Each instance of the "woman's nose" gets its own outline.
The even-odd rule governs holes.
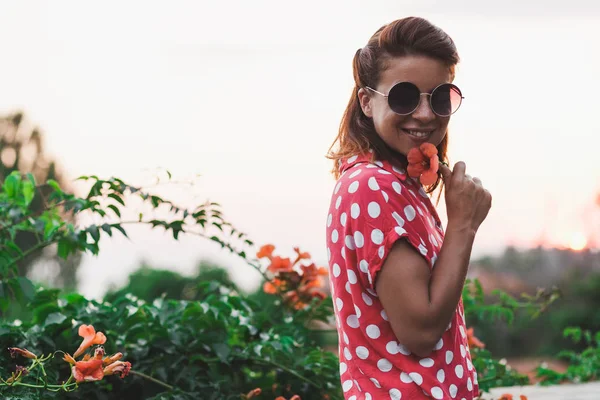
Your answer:
[[[436,115],[431,108],[428,94],[422,94],[420,100],[419,104],[415,110],[412,114],[413,118],[426,123],[435,119]]]

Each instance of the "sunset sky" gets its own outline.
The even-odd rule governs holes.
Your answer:
[[[450,124],[450,162],[465,160],[469,174],[480,177],[493,196],[493,206],[476,239],[474,256],[501,251],[508,243],[523,247],[540,244],[572,247],[600,237],[600,208],[594,204],[600,185],[600,131],[598,120],[600,101],[600,3],[588,1],[450,1],[307,1],[292,3],[271,0],[230,2],[202,1],[0,2],[0,32],[3,54],[0,69],[0,114],[23,110],[31,124],[42,127],[48,151],[71,179],[83,174],[114,175],[134,184],[149,183],[160,167],[170,170],[178,181],[201,175],[193,188],[177,185],[160,188],[160,194],[186,206],[209,199],[222,203],[226,217],[259,244],[270,242],[290,256],[295,245],[311,253],[318,263],[326,265],[325,222],[334,181],[325,155],[334,137],[353,85],[351,65],[353,55],[382,24],[406,16],[423,16],[446,31],[456,42],[461,58],[455,82],[467,97]],[[85,257],[80,270],[81,291],[87,296],[100,296],[110,282],[122,283],[143,257],[155,266],[191,273],[200,257],[227,263],[241,285],[249,289],[258,283],[258,277],[239,261],[198,238],[188,237],[177,243],[163,233],[134,228],[130,240],[103,238],[100,257]]]

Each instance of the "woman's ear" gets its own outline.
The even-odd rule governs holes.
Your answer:
[[[362,111],[367,117],[372,118],[372,112],[371,101],[372,97],[367,92],[364,88],[360,88],[358,92],[358,97]]]

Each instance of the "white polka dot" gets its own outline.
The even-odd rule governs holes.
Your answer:
[[[355,311],[356,314],[358,318],[360,318],[362,314],[360,309],[359,309],[357,305],[354,305]]]
[[[377,379],[375,378],[370,378],[371,382],[373,382],[373,383],[377,388],[381,388],[381,386]]]
[[[356,315],[353,314],[348,316],[346,321],[348,326],[355,329],[359,327],[359,323],[358,318]]]
[[[333,275],[338,278],[341,272],[340,266],[337,263],[333,265]]]
[[[391,175],[391,173],[385,170],[381,169],[380,169],[378,170],[377,171],[377,172],[382,174],[385,175]]]
[[[402,372],[400,376],[401,381],[404,383],[412,383],[413,381],[411,377],[405,372]]]
[[[392,364],[386,359],[382,358],[377,363],[377,365],[380,371],[385,372],[389,372],[392,368]]]
[[[393,211],[392,216],[395,220],[397,222],[398,226],[402,227],[403,226],[405,222],[403,218],[396,212],[394,212]]]
[[[404,208],[404,212],[406,217],[408,221],[412,221],[415,218],[416,214],[415,210],[412,205],[409,205]]]
[[[374,297],[378,297],[376,293],[371,289],[370,288],[366,288],[366,290],[370,295]]]
[[[348,190],[349,193],[354,193],[358,190],[359,184],[359,182],[358,181],[354,181],[349,185]]]
[[[338,209],[339,209],[339,208],[341,204],[342,198],[343,197],[339,196],[338,197],[335,204],[335,208]]]
[[[368,213],[371,218],[377,218],[380,214],[381,210],[379,204],[376,202],[370,202],[368,205]]]
[[[397,167],[394,166],[392,167],[393,171],[394,171],[400,174],[405,174],[406,172],[405,170],[397,168]]]
[[[469,371],[472,371],[473,369],[473,365],[470,359],[467,359],[467,367]]]
[[[347,163],[350,164],[356,161],[358,157],[359,156],[355,155],[348,158]]]
[[[467,381],[467,387],[469,391],[472,391],[473,389],[473,384],[471,378],[469,377]]]
[[[344,260],[346,259],[345,252],[345,247],[342,247],[341,251],[341,255]]]
[[[446,363],[449,364],[451,363],[454,357],[454,355],[452,351],[446,351]]]
[[[386,348],[387,352],[393,355],[397,354],[398,352],[398,345],[396,341],[391,341],[387,343]]]
[[[328,215],[327,222],[327,227],[330,227],[332,223],[333,217],[331,213]]]
[[[340,365],[340,375],[343,375],[347,370],[347,364],[343,362],[341,362]]]
[[[401,186],[399,182],[395,181],[392,183],[392,187],[394,191],[398,194],[401,194]]]
[[[328,261],[332,260],[331,259],[331,251],[328,247],[327,249],[328,255]]]
[[[411,372],[413,373],[409,373],[409,375],[417,385],[421,385],[423,383],[423,379],[421,375],[420,374],[416,372]]]
[[[359,175],[362,171],[363,170],[359,169],[355,171],[350,175],[349,174],[349,179],[353,178]]]
[[[404,235],[406,232],[407,231],[403,228],[399,226],[398,226],[396,227],[395,228],[395,232],[400,236]]]
[[[435,350],[440,350],[442,348],[444,343],[442,337],[437,343],[434,349]]]
[[[429,368],[433,366],[434,364],[434,363],[433,359],[429,358],[424,358],[419,361],[419,364],[424,367]]]
[[[452,321],[450,321],[446,329],[447,332],[452,326]]]
[[[343,339],[346,344],[349,345],[349,339],[346,333],[347,332],[343,332]]]
[[[362,298],[366,305],[371,306],[373,303],[372,299],[365,293],[362,293]]]
[[[347,270],[348,281],[352,284],[355,284],[357,281],[357,277],[354,271],[352,270]]]
[[[381,192],[383,196],[386,203],[389,202],[389,198],[388,194],[384,191],[382,190]]]
[[[464,328],[462,325],[460,327],[459,325],[459,329],[462,337],[465,338],[466,338],[466,333]]]
[[[389,321],[387,314],[385,311],[386,310],[382,310],[380,314],[382,318],[386,321]]]
[[[436,399],[439,399],[437,400],[443,399],[443,394],[444,396],[442,389],[438,387],[432,387],[431,392],[432,396]]]
[[[338,312],[342,310],[344,304],[341,298],[337,297],[335,301],[336,301],[336,305]]]
[[[354,219],[358,218],[360,214],[360,208],[359,204],[355,203],[354,202],[351,206],[351,217]]]
[[[342,387],[344,392],[348,392],[352,387],[353,386],[353,382],[351,380],[347,380],[343,382]]]
[[[424,245],[420,244],[419,247],[419,251],[420,249],[421,254],[426,255],[427,255],[428,251],[426,247]]]
[[[461,365],[457,365],[455,368],[455,372],[457,377],[460,378],[462,378],[464,374],[464,370],[462,366]]]
[[[367,348],[363,346],[358,346],[356,349],[356,355],[361,359],[365,360],[369,356],[369,352]]]
[[[341,180],[340,183],[339,181],[335,187],[334,192],[334,194],[337,194],[339,191],[342,184]]]
[[[461,355],[464,359],[466,355],[466,351],[464,345],[461,344],[460,347],[460,348]]]
[[[358,231],[357,230],[354,234],[354,242],[356,247],[358,248],[362,248],[364,245],[364,237],[362,233]]]
[[[381,161],[377,160],[373,162],[374,164],[380,167],[383,167],[383,163]]]
[[[372,397],[370,393],[366,392],[365,395],[365,400],[372,400]]]
[[[333,243],[337,243],[339,236],[338,231],[335,229],[334,229],[331,234],[331,240]]]
[[[349,396],[348,400],[357,400],[357,399],[356,395],[354,395],[350,397]],[[356,381],[354,381],[355,383],[356,385]]]
[[[449,390],[451,397],[454,398],[456,397],[458,390],[457,386],[455,384],[451,384],[453,385],[450,385]]]
[[[377,182],[375,177],[370,177],[368,181],[368,185],[370,189],[376,191],[374,190],[379,190],[380,188]]]
[[[346,226],[347,219],[347,215],[345,212],[341,214],[340,218],[340,222],[342,226]]]
[[[443,369],[439,369],[437,373],[437,378],[440,383],[444,383],[445,379],[445,373]]]
[[[361,270],[363,273],[367,273],[368,271],[368,264],[366,260],[361,260],[359,264],[360,271]]]
[[[344,355],[346,360],[351,360],[352,358],[352,356],[348,348],[346,348],[348,347],[344,348]]]
[[[352,293],[350,285],[350,282],[346,282],[345,289],[350,295]]]
[[[399,389],[393,388],[389,390],[389,392],[390,400],[400,400],[402,396],[402,395]]]
[[[353,250],[355,249],[355,245],[353,236],[349,235],[347,235],[345,239],[345,243],[347,247],[351,250]]]
[[[406,355],[411,355],[412,353],[403,345],[399,343],[398,346],[398,350],[401,354]]]
[[[371,324],[366,328],[366,332],[368,336],[372,339],[376,339],[380,337],[380,331],[379,327],[373,324]]]
[[[478,376],[476,371],[473,371],[473,382],[476,384],[478,384],[477,376]]]
[[[385,252],[385,248],[386,247],[382,246],[378,249],[378,256],[383,259]]]
[[[378,229],[374,229],[371,233],[371,238],[372,242],[378,245],[382,244],[383,242],[384,236],[382,231]]]

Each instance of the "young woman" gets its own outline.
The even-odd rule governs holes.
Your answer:
[[[457,162],[452,170],[440,163],[438,173],[427,178],[407,176],[408,151],[429,142],[442,162],[447,160],[448,128],[450,117],[459,107],[463,98],[460,89],[453,84],[455,67],[459,60],[454,42],[446,33],[426,20],[410,16],[382,27],[372,36],[367,45],[356,52],[353,63],[355,86],[341,123],[340,130],[329,156],[335,163],[334,174],[337,180],[327,219],[327,243],[332,293],[338,329],[341,383],[346,399],[475,399],[479,393],[477,378],[469,351],[461,296],[475,235],[491,206],[491,195],[483,188],[480,179],[467,176],[465,162]],[[444,188],[448,220],[445,233],[429,195],[439,186]]]

